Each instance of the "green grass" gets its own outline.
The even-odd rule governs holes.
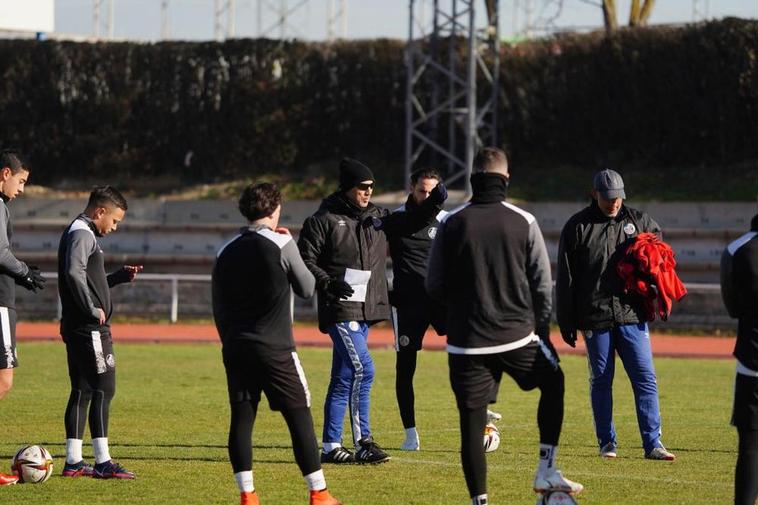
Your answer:
[[[57,343],[23,343],[19,350],[21,362],[13,391],[0,404],[0,469],[7,471],[11,456],[22,443],[41,443],[54,454],[56,474],[44,485],[20,485],[0,489],[1,504],[111,504],[236,503],[237,493],[226,454],[228,410],[219,346],[212,345],[118,345],[118,391],[111,410],[111,454],[139,476],[136,481],[65,480],[59,476],[64,454],[62,419],[68,393],[64,346]],[[562,362],[567,377],[565,422],[558,461],[567,476],[586,485],[579,504],[661,504],[728,503],[731,499],[736,437],[729,423],[734,365],[728,361],[657,359],[665,443],[679,458],[673,463],[645,461],[642,456],[629,383],[620,366],[616,384],[616,420],[620,443],[619,459],[603,462],[597,455],[589,406],[586,364],[583,358],[566,356]],[[420,355],[416,382],[418,422],[423,450],[415,454],[398,451],[404,435],[394,399],[394,352],[374,351],[378,371],[372,396],[372,421],[375,437],[394,457],[389,463],[373,467],[351,466],[326,466],[325,471],[330,490],[347,505],[469,503],[458,456],[457,413],[449,386],[445,353],[428,351]],[[520,392],[507,378],[503,383],[497,408],[503,415],[501,448],[488,456],[490,498],[493,504],[534,504],[531,482],[537,459],[536,394]],[[264,504],[290,505],[307,502],[305,486],[294,463],[287,429],[279,414],[271,412],[265,402],[260,407],[254,435],[255,483]],[[328,377],[330,350],[302,349],[300,353],[311,387],[317,433],[321,430],[323,400]],[[85,441],[85,456],[91,458],[91,447]]]

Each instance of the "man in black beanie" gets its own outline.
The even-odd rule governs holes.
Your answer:
[[[324,199],[318,211],[306,220],[300,234],[298,244],[303,260],[317,280],[319,329],[330,336],[334,344],[331,377],[325,402],[322,463],[382,463],[390,458],[375,442],[371,434],[369,419],[370,391],[374,375],[374,365],[367,346],[368,329],[370,325],[390,317],[385,270],[387,242],[384,234],[372,227],[372,220],[386,216],[389,212],[370,203],[375,178],[369,168],[357,160],[345,158],[340,162],[339,190]],[[348,404],[356,454],[341,446],[342,430],[345,411]]]

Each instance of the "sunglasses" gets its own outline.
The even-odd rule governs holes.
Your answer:
[[[362,191],[367,191],[374,188],[374,184],[373,182],[371,183],[362,183],[356,184],[356,188]]]

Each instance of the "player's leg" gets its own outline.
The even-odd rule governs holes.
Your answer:
[[[416,369],[418,351],[421,350],[424,334],[429,325],[428,317],[425,310],[420,307],[413,308],[401,307],[392,309],[393,327],[395,334],[396,366],[396,378],[395,382],[396,396],[401,418],[405,432],[405,440],[401,446],[401,450],[420,450],[420,445],[415,416],[415,395],[413,385],[413,380]]]
[[[732,424],[737,427],[739,439],[738,450],[738,455],[735,472],[735,505],[754,505],[758,496],[758,377],[753,377],[738,373],[735,380]]]
[[[4,398],[11,389],[13,385],[14,368],[18,366],[15,341],[15,320],[12,329],[10,325],[3,319],[10,312],[16,313],[11,309],[4,308],[0,313],[0,332],[0,342],[3,346],[0,349],[0,401]],[[10,485],[15,484],[18,480],[18,476],[8,475],[0,473],[0,486]],[[11,322],[8,318],[7,322]]]
[[[590,396],[596,434],[601,456],[612,458],[616,456],[616,432],[612,417],[613,403],[612,388],[615,371],[615,341],[612,329],[596,331],[583,331],[587,352],[587,356],[589,368]]]
[[[345,413],[347,408],[353,377],[353,372],[347,361],[347,351],[337,329],[337,324],[329,328],[328,333],[333,342],[331,375],[324,406],[324,423],[322,435],[322,450],[321,461],[325,463],[351,463],[355,461],[353,453],[342,446],[342,431]]]
[[[492,372],[486,365],[484,356],[448,354],[451,387],[455,395],[459,412],[461,439],[461,463],[470,496],[474,505],[487,505],[487,467],[483,439],[483,432],[487,421],[486,412],[494,381]]]
[[[87,413],[92,395],[92,391],[84,369],[81,362],[83,358],[89,361],[89,353],[82,349],[80,342],[81,336],[74,334],[64,336],[71,389],[64,416],[64,420],[66,435],[66,459],[62,473],[64,477],[93,476],[93,467],[84,461],[82,452],[83,438],[87,420]],[[82,357],[86,352],[86,358]]]
[[[735,505],[754,505],[758,497],[758,430],[745,428],[738,428],[739,443],[738,448],[738,455],[735,472]]]
[[[508,373],[517,383],[521,389],[528,391],[537,388],[540,392],[537,417],[540,436],[538,468],[535,473],[534,490],[539,493],[559,491],[575,494],[583,491],[583,486],[564,477],[556,465],[557,454],[564,413],[564,375],[558,363],[558,358],[553,349],[539,340],[524,347],[495,356],[504,372]]]
[[[653,358],[647,323],[642,323],[637,325],[626,325],[618,327],[618,334],[615,340],[617,351],[630,379],[634,393],[638,423],[646,458],[658,460],[672,460],[676,457],[664,448],[660,440],[661,434],[661,421],[656,374],[653,363]]]
[[[234,476],[240,495],[242,505],[257,505],[258,498],[255,492],[253,473],[253,455],[252,442],[253,428],[261,395],[261,385],[258,379],[261,365],[256,359],[256,354],[252,351],[252,347],[243,342],[226,344],[221,348],[226,377],[230,408],[230,419],[228,439],[228,453]]]
[[[116,367],[111,334],[107,326],[97,330],[90,331],[85,340],[89,354],[85,372],[86,379],[92,392],[92,397],[89,408],[89,424],[95,461],[93,477],[101,479],[134,479],[135,475],[111,459],[109,447],[109,419],[110,405],[116,390]]]

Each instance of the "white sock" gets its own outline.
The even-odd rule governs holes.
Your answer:
[[[74,464],[78,463],[83,460],[82,449],[83,444],[83,440],[79,439],[66,439],[66,463],[70,464]]]
[[[488,505],[488,495],[486,494],[481,494],[483,495],[479,495],[472,498],[472,505]]]
[[[406,439],[414,439],[418,440],[418,433],[415,427],[413,427],[405,429]]]
[[[109,451],[108,438],[106,437],[92,439],[92,444],[93,446],[95,463],[100,464],[112,460]]]
[[[342,447],[342,444],[339,442],[323,442],[323,451],[324,453],[328,453],[337,448]]]
[[[244,492],[253,492],[254,489],[253,473],[251,469],[250,471],[244,471],[236,473],[234,475],[237,485],[241,493]]]
[[[538,475],[546,475],[555,471],[555,460],[557,453],[557,446],[544,444],[540,444],[540,456],[538,470]]]
[[[319,470],[304,476],[304,478],[308,486],[310,491],[317,491],[322,490],[327,488],[326,483],[324,475],[323,470]]]

